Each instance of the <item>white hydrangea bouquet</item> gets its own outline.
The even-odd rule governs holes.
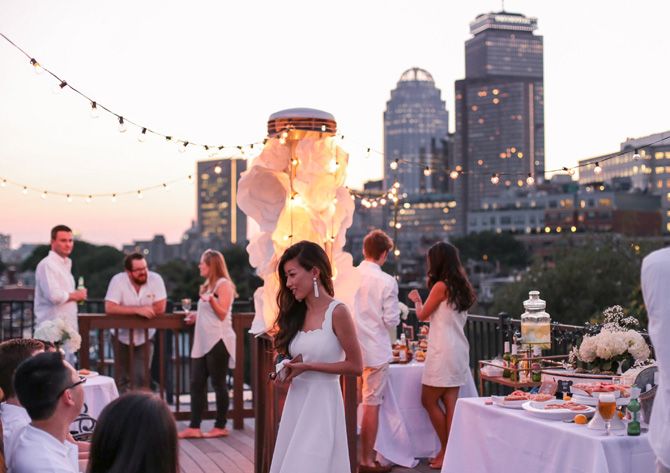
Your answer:
[[[578,371],[584,372],[588,371],[593,374],[620,374],[632,367],[644,365],[650,362],[651,350],[644,338],[636,329],[639,325],[639,321],[635,317],[626,316],[621,306],[615,305],[603,311],[604,323],[599,333],[592,335],[585,335],[578,347],[574,347],[569,356],[568,362],[576,367]]]
[[[74,353],[79,350],[81,343],[81,337],[77,330],[71,327],[63,319],[58,318],[42,322],[35,330],[33,338],[54,343],[58,348],[62,348],[67,353]]]

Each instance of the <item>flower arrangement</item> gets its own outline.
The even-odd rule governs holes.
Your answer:
[[[81,336],[77,331],[71,327],[62,319],[58,318],[42,322],[35,330],[34,334],[34,338],[54,343],[68,353],[73,353],[80,349],[81,343]]]
[[[585,335],[578,347],[573,348],[568,358],[569,363],[576,367],[578,372],[584,372],[589,371],[594,374],[620,374],[634,366],[638,366],[648,363],[651,352],[649,346],[639,332],[635,330],[639,325],[639,321],[634,317],[625,315],[622,307],[617,305],[609,308],[603,312],[604,322],[599,333],[592,335]]]

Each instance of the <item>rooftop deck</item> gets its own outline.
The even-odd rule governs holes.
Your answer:
[[[180,454],[180,472],[185,473],[254,473],[253,455],[254,451],[254,419],[245,419],[244,424],[244,429],[238,430],[230,428],[231,435],[225,438],[207,439],[179,440]],[[415,469],[396,467],[391,471],[395,473],[417,472],[426,473],[432,471],[424,459]],[[205,432],[213,427],[213,420],[203,421],[202,427]],[[180,430],[188,426],[187,421],[182,421],[177,424]]]

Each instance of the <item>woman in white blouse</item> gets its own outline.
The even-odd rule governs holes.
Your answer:
[[[235,334],[232,327],[232,305],[236,293],[235,286],[230,277],[223,255],[216,250],[208,250],[203,253],[199,265],[200,274],[206,279],[201,287],[197,310],[197,314],[192,314],[186,319],[186,323],[195,323],[193,345],[191,355],[191,419],[190,426],[179,434],[179,438],[207,438],[227,436],[226,422],[229,402],[229,395],[226,382],[227,369],[234,366],[235,344]],[[207,408],[207,380],[210,376],[215,393],[217,413],[214,428],[204,434],[200,429],[203,411]]]

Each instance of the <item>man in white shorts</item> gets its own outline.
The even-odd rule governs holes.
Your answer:
[[[398,298],[398,286],[395,279],[381,269],[393,247],[393,241],[382,230],[373,230],[365,238],[363,244],[364,261],[357,267],[362,283],[356,294],[354,302],[354,315],[356,320],[357,332],[363,355],[362,396],[363,414],[361,424],[361,455],[359,473],[379,473],[391,471],[391,467],[383,466],[375,461],[376,455],[374,448],[378,429],[379,407],[383,401],[383,395],[388,379],[388,369],[392,354],[389,336],[389,329],[396,327],[400,320],[400,314]]]

